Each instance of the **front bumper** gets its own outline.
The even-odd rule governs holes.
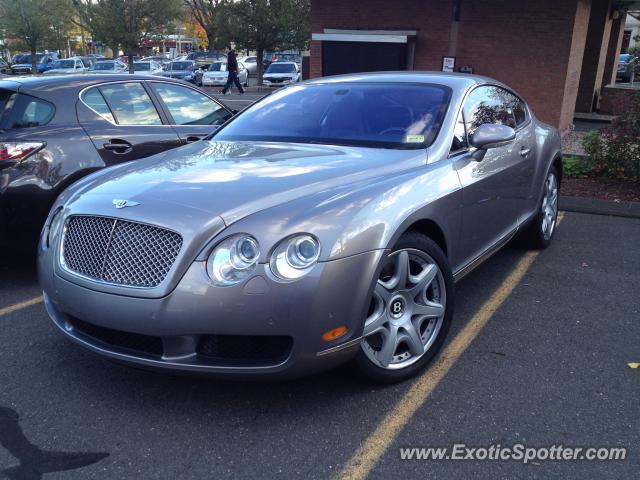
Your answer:
[[[227,82],[227,78],[221,79],[202,78],[202,84],[205,86],[224,86]]]
[[[264,86],[276,88],[278,88],[290,85],[295,82],[291,81],[275,82],[266,81],[267,80],[263,81]]]
[[[45,293],[45,306],[52,320],[64,335],[89,350],[118,361],[149,368],[249,377],[269,376],[279,378],[297,377],[333,367],[352,358],[357,351],[372,286],[383,251],[378,250],[319,264],[309,275],[295,282],[285,283],[275,281],[265,265],[259,265],[254,276],[242,283],[231,287],[215,287],[208,279],[204,262],[193,262],[173,291],[161,298],[143,298],[96,291],[76,284],[55,274],[52,248],[39,254],[39,278]],[[328,342],[321,339],[323,333],[342,325],[348,326],[348,333],[336,340]],[[257,355],[255,350],[265,350],[271,355]],[[211,354],[211,344],[217,353]]]
[[[31,68],[29,67],[12,67],[10,72],[14,75],[18,75],[31,74]]]

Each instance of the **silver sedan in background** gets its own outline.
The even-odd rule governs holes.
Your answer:
[[[238,376],[300,376],[351,361],[369,378],[384,382],[400,381],[422,371],[442,346],[452,319],[456,282],[516,235],[536,249],[548,246],[554,235],[562,170],[559,131],[537,120],[523,99],[506,86],[486,77],[412,72],[367,74],[317,79],[280,90],[246,109],[207,139],[154,157],[96,172],[74,184],[58,198],[43,229],[39,249],[39,277],[49,315],[62,334],[86,348],[112,359],[142,367]]]

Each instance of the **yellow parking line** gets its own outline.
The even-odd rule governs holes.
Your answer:
[[[538,255],[537,250],[525,254],[508,276],[493,294],[482,306],[464,328],[446,347],[432,366],[416,380],[408,391],[382,421],[376,429],[358,449],[337,477],[342,480],[350,480],[365,479],[378,461],[447,373],[454,364],[522,279]],[[562,221],[563,215],[559,214],[557,225]]]
[[[41,294],[40,296],[18,303],[11,305],[7,307],[0,308],[0,316],[6,315],[21,309],[37,304],[43,301],[43,297]]]

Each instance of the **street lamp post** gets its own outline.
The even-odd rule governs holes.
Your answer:
[[[175,29],[177,33],[177,46],[178,56],[182,55],[181,54],[181,40],[182,32],[186,30],[186,27],[182,26],[176,26]]]

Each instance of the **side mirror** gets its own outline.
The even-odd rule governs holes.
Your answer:
[[[474,154],[474,158],[478,161],[482,160],[486,151],[486,150],[506,145],[510,143],[514,140],[516,135],[514,129],[506,125],[490,124],[483,124],[476,129],[471,136],[470,141],[470,145],[478,149]]]

